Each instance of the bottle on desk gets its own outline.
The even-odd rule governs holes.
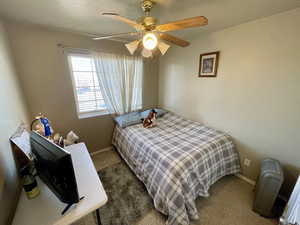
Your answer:
[[[21,174],[23,185],[24,190],[28,199],[32,199],[36,197],[40,194],[40,190],[39,190],[37,182],[34,175],[33,176],[33,172],[32,172],[34,169],[32,165],[28,165],[21,169]]]

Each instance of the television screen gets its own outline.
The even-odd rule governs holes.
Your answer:
[[[57,197],[61,201],[68,204],[73,204],[79,202],[79,196],[77,186],[76,179],[72,162],[71,154],[65,150],[44,137],[37,133],[38,132],[31,132],[30,141],[32,152],[35,157],[35,166],[38,174],[41,179]]]

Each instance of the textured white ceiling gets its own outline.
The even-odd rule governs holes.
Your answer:
[[[55,28],[64,29],[72,31],[93,33],[98,34],[108,34],[133,31],[133,29],[125,24],[100,16],[100,12],[109,11],[113,11],[132,19],[137,19],[143,15],[140,5],[140,0],[0,0],[0,16],[13,20],[42,25],[50,26]],[[152,11],[152,15],[157,16],[160,23],[201,15],[206,16],[209,20],[209,25],[202,28],[193,28],[182,31],[174,32],[177,36],[187,38],[198,33],[218,30],[277,13],[300,7],[300,0],[155,0],[159,2]]]

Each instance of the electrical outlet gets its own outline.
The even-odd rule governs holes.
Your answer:
[[[244,161],[244,165],[248,167],[250,166],[251,162],[251,160],[247,158],[245,158]]]

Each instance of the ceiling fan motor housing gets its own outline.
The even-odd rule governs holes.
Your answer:
[[[144,23],[142,23],[145,28],[147,31],[151,31],[155,29],[156,24],[157,20],[153,17],[148,16],[144,17],[143,22]]]

